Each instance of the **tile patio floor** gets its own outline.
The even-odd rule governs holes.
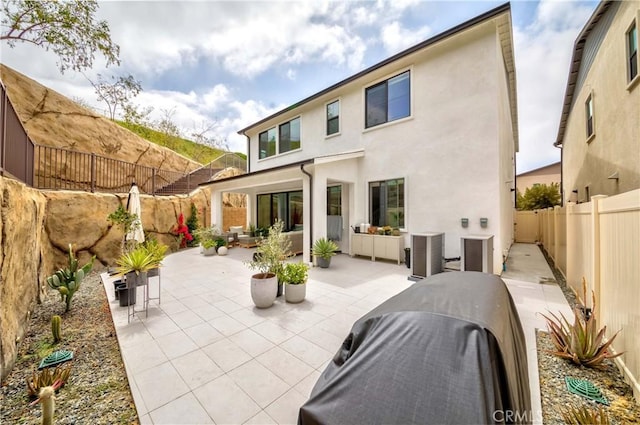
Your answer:
[[[147,317],[138,313],[128,324],[126,307],[119,307],[109,283],[105,284],[120,347],[141,424],[292,424],[297,422],[298,407],[306,401],[315,382],[356,320],[371,309],[409,286],[409,270],[404,265],[339,255],[333,258],[330,269],[311,268],[306,299],[302,304],[288,304],[279,298],[271,308],[263,310],[254,307],[250,296],[249,281],[252,272],[242,263],[251,257],[253,249],[231,248],[227,256],[204,257],[194,248],[170,255],[165,260],[161,274],[162,302],[151,301]],[[528,273],[505,273],[503,277],[517,305],[526,335],[534,413],[541,412],[535,344],[535,328],[545,325],[535,313],[539,311],[569,309],[557,284],[539,284],[539,272]],[[512,249],[511,263],[540,265],[544,260],[535,245],[516,245]],[[151,297],[158,295],[157,278],[151,278]]]

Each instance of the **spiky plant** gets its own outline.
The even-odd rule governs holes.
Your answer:
[[[54,344],[55,344],[61,341],[61,317],[58,315],[53,315],[51,321],[52,332],[53,340]]]
[[[60,386],[64,385],[68,380],[71,372],[71,364],[67,366],[57,366],[54,368],[46,368],[39,371],[34,371],[31,376],[26,380],[27,386],[27,390],[29,397],[34,397],[38,395],[41,388],[53,385],[56,381],[60,381]]]
[[[95,258],[95,254],[88,263],[81,267],[79,267],[78,259],[75,256],[72,245],[69,243],[68,262],[68,267],[57,271],[46,279],[47,283],[51,288],[59,291],[62,301],[66,303],[66,307],[65,311],[69,311],[71,306],[72,299],[76,291],[80,288],[82,280],[91,271]]]
[[[572,325],[561,312],[559,317],[553,313],[549,313],[551,317],[541,314],[546,320],[551,339],[556,349],[552,354],[572,361],[576,364],[591,367],[597,367],[607,358],[611,359],[620,356],[623,352],[612,355],[609,348],[615,339],[619,331],[614,334],[607,342],[603,343],[606,330],[606,326],[598,330],[595,314],[592,314],[586,319],[579,308],[574,308],[574,319]],[[583,300],[586,299],[586,282],[583,277]],[[592,301],[593,311],[595,311],[596,303],[595,296],[592,292]]]
[[[580,408],[572,407],[568,410],[562,412],[563,421],[568,425],[608,425],[610,424],[608,416],[604,408],[601,406],[597,409],[587,407],[583,405]]]

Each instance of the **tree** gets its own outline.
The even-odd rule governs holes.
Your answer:
[[[111,76],[111,83],[104,79],[102,75],[98,74],[98,83],[94,83],[90,80],[98,97],[98,100],[105,102],[107,105],[110,119],[114,120],[118,106],[122,107],[129,102],[129,100],[138,95],[142,88],[140,82],[136,80],[131,74],[126,77],[119,77]]]
[[[174,120],[175,108],[171,108],[169,109],[161,109],[162,118],[155,123],[154,129],[162,134],[161,144],[166,147],[174,150],[177,146],[177,140],[181,135],[180,130]]]
[[[136,105],[131,102],[127,102],[122,105],[123,111],[123,118],[125,122],[130,125],[135,125],[147,127],[151,127],[151,122],[149,118],[150,114],[153,112],[154,108],[151,106],[146,107],[141,109]]]
[[[0,40],[4,40],[12,48],[19,42],[31,43],[56,53],[59,59],[58,65],[62,73],[68,69],[79,71],[92,68],[96,51],[101,54],[107,59],[107,66],[114,64],[119,65],[119,46],[111,40],[109,27],[106,21],[96,21],[94,16],[99,5],[96,0],[52,1],[24,0],[4,0],[1,7],[2,13]]]
[[[558,183],[551,183],[550,185],[542,184],[534,185],[533,187],[527,188],[523,196],[518,190],[517,195],[517,210],[532,210],[548,208],[556,205],[560,205],[561,198]]]

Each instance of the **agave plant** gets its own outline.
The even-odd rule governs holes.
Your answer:
[[[553,313],[549,313],[551,317],[541,314],[546,320],[549,333],[556,350],[552,353],[558,356],[572,361],[576,364],[591,367],[597,367],[607,358],[611,359],[620,356],[623,352],[613,355],[609,350],[619,331],[610,338],[607,342],[603,343],[606,330],[606,326],[598,330],[595,314],[592,314],[586,319],[579,308],[575,308],[573,325],[561,312],[559,317]],[[583,300],[586,299],[586,283],[583,277]],[[593,311],[595,311],[596,303],[595,296],[592,292],[592,301]]]
[[[565,423],[569,425],[609,425],[610,421],[606,412],[602,406],[597,409],[598,410],[584,406],[578,408],[572,407],[567,411],[562,411],[562,417]]]

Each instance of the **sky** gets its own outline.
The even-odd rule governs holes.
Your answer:
[[[151,120],[159,120],[169,113],[185,137],[214,123],[209,136],[223,139],[231,151],[246,152],[246,138],[237,131],[399,52],[504,3],[500,1],[437,1],[417,0],[337,1],[100,1],[97,18],[108,22],[112,38],[120,47],[121,66],[106,68],[104,58],[97,56],[93,68],[81,74],[70,70],[60,74],[55,53],[21,42],[12,49],[0,43],[0,60],[7,65],[72,99],[80,99],[106,115],[106,105],[100,104],[88,78],[96,82],[98,73],[105,77],[133,75],[141,83],[143,90],[133,101],[139,108],[152,107]],[[562,0],[520,1],[511,1],[518,99],[520,149],[516,158],[517,172],[521,173],[560,161],[560,150],[554,147],[574,42],[599,2]]]

